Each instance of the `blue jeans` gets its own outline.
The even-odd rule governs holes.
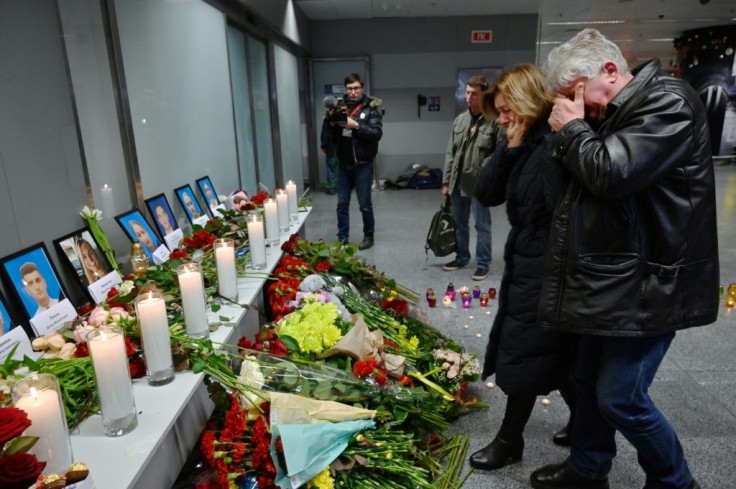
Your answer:
[[[568,463],[573,470],[588,478],[603,478],[607,476],[616,453],[615,432],[619,431],[637,450],[639,463],[646,473],[646,489],[682,489],[690,485],[692,478],[681,445],[673,428],[653,403],[647,391],[676,333],[669,333],[658,337],[634,338],[594,336],[586,335],[580,336],[574,377],[578,384],[577,403],[572,434],[572,446]]]
[[[339,162],[337,176],[337,191],[338,201],[337,206],[338,240],[347,242],[349,238],[349,209],[352,189],[355,188],[359,206],[363,220],[363,233],[365,237],[373,238],[375,224],[371,196],[371,189],[373,174],[373,162],[358,164]]]
[[[461,264],[467,264],[470,260],[469,237],[469,224],[471,209],[474,219],[477,236],[476,247],[476,260],[478,268],[489,270],[491,259],[491,216],[489,208],[484,206],[474,197],[463,197],[458,184],[451,193],[452,212],[456,228],[456,261]]]
[[[325,187],[328,191],[332,191],[336,190],[336,176],[337,158],[334,151],[328,151],[325,157],[326,167],[326,178]]]

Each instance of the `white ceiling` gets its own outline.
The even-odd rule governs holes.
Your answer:
[[[508,0],[292,0],[310,20],[357,19],[399,17],[463,16],[538,13],[540,18],[539,59],[542,64],[548,52],[556,45],[567,40],[580,30],[587,27],[595,27],[619,45],[630,63],[634,65],[654,57],[659,57],[666,67],[676,56],[672,40],[686,30],[710,26],[733,25],[736,29],[736,1],[731,0]],[[624,21],[619,23],[595,23],[604,21]]]

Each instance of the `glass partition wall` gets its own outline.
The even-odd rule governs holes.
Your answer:
[[[261,183],[271,191],[291,179],[301,186],[305,178],[304,113],[304,57],[299,48],[276,33],[252,33],[217,8],[216,2],[152,0],[11,0],[0,3],[0,48],[7,65],[2,78],[0,132],[0,200],[8,212],[1,214],[0,252],[7,254],[43,240],[47,243],[84,225],[77,213],[87,203],[105,210],[105,226],[120,263],[126,263],[130,245],[111,218],[143,203],[145,198],[165,192],[178,216],[183,216],[172,194],[174,188],[208,174],[221,195],[240,187],[253,194]]]

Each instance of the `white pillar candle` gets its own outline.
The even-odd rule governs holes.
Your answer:
[[[253,269],[260,269],[265,268],[266,262],[266,252],[264,231],[263,226],[263,222],[260,215],[251,212],[246,219],[251,257],[251,261]]]
[[[278,210],[279,228],[281,232],[287,232],[289,229],[289,216],[288,201],[288,197],[286,193],[283,189],[276,189],[276,199]]]
[[[168,321],[164,299],[159,294],[155,295],[151,292],[138,297],[135,302],[136,311],[141,333],[149,383],[153,385],[163,385],[173,380],[174,373]]]
[[[106,434],[113,436],[119,436],[132,429],[129,422],[131,417],[137,422],[136,409],[134,400],[124,337],[121,329],[116,326],[104,326],[88,333],[87,338],[88,347],[94,368],[102,416]]]
[[[198,262],[192,262],[181,265],[178,269],[178,276],[185,322],[187,334],[192,337],[208,337],[209,333],[204,292],[204,288],[201,267]]]
[[[220,295],[231,300],[236,300],[238,295],[237,276],[236,269],[234,240],[230,239],[216,239],[213,244],[215,255],[218,280],[218,287]]]
[[[103,213],[103,217],[107,218],[112,219],[115,214],[115,205],[113,192],[112,188],[105,184],[104,184],[100,191],[101,199],[101,209]]]
[[[15,407],[26,412],[32,424],[24,431],[23,436],[35,436],[40,438],[29,452],[36,455],[39,460],[47,463],[43,471],[44,474],[65,472],[73,462],[72,450],[65,417],[58,389],[58,380],[51,374],[36,374],[17,383],[13,388],[13,399]]]
[[[267,244],[273,245],[278,244],[279,240],[278,210],[276,201],[270,198],[265,200],[263,204],[264,208],[266,231]]]
[[[286,188],[288,200],[288,207],[291,220],[298,220],[298,207],[297,186],[293,181],[289,180],[286,185]]]

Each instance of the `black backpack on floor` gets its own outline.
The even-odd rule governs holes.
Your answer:
[[[432,219],[428,234],[426,239],[425,252],[428,257],[428,250],[432,251],[436,257],[443,257],[456,251],[455,223],[451,211],[451,202],[449,194],[442,204],[440,210],[435,213]]]

